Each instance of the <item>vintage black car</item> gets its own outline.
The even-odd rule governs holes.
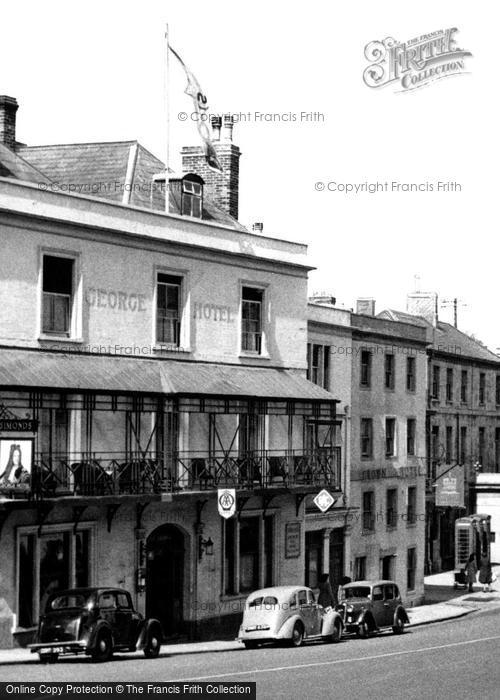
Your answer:
[[[378,580],[376,581],[359,581],[348,584],[342,587],[342,601],[336,608],[343,620],[346,633],[353,632],[363,638],[368,637],[370,633],[374,633],[390,628],[396,635],[404,632],[405,625],[410,623],[402,602],[398,586],[395,582],[387,580]]]
[[[41,662],[55,663],[61,654],[82,654],[90,655],[94,661],[109,661],[114,651],[134,651],[140,648],[148,659],[158,657],[162,641],[162,632],[160,622],[155,619],[146,619],[139,613],[134,610],[130,594],[124,590],[116,588],[76,588],[55,592],[48,598],[44,612],[40,618],[36,641],[30,648],[32,653],[38,653]]]

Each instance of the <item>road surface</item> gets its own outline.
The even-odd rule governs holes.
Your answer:
[[[109,663],[97,664],[86,658],[64,658],[54,665],[41,665],[35,657],[30,663],[0,664],[0,681],[85,681],[146,682],[177,681],[182,682],[213,681],[256,681],[258,699],[353,698],[408,698],[450,700],[477,698],[498,700],[500,696],[500,610],[469,614],[464,618],[415,628],[400,636],[385,634],[365,640],[350,637],[337,644],[311,644],[298,649],[273,648],[170,655],[166,645],[158,659],[148,661],[141,655],[118,655]]]

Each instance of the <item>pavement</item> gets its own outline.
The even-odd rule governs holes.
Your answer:
[[[410,623],[409,628],[458,618],[479,610],[491,610],[500,607],[500,565],[495,565],[491,568],[498,579],[491,585],[491,592],[483,593],[481,584],[474,584],[472,593],[462,588],[454,589],[454,572],[445,572],[424,577],[425,598],[428,602],[423,605],[407,608]],[[212,653],[217,652],[234,651],[242,648],[242,644],[234,640],[217,640],[213,641],[165,644],[163,650],[169,654],[175,655]],[[38,661],[38,657],[25,648],[15,648],[13,649],[0,649],[0,665],[22,663]],[[127,656],[142,656],[142,652],[136,652]]]

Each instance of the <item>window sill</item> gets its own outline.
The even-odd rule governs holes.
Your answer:
[[[361,534],[363,535],[361,536],[366,536],[375,535],[375,528],[369,530],[367,529],[362,529]]]
[[[164,354],[168,353],[189,354],[193,352],[192,347],[186,347],[169,345],[155,344],[152,349],[153,353]]]
[[[241,358],[245,358],[247,359],[249,358],[270,361],[271,359],[270,355],[266,353],[262,353],[260,354],[255,352],[247,351],[240,351],[239,355],[237,355]]]
[[[408,522],[407,520],[406,527],[409,528],[414,528],[418,525],[417,524],[416,522]]]
[[[84,343],[84,339],[80,337],[78,338],[70,337],[62,335],[63,336],[57,335],[49,335],[41,334],[38,338],[38,342],[53,342],[62,343],[60,342],[75,344],[80,344]]]
[[[368,391],[372,389],[371,385],[361,385],[360,383],[360,389],[363,390]]]
[[[397,531],[397,525],[387,525],[386,528],[387,532],[392,532]]]

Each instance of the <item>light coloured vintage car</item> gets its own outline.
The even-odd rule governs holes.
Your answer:
[[[342,617],[346,632],[353,632],[363,639],[373,633],[388,629],[392,629],[395,634],[400,634],[404,632],[405,625],[409,623],[409,618],[403,606],[398,586],[395,582],[387,580],[378,580],[374,581],[359,581],[347,584],[342,589],[342,600],[336,608]]]
[[[316,602],[313,591],[305,586],[279,586],[259,590],[254,592],[247,598],[238,637],[248,649],[255,648],[259,645],[270,642],[285,642],[293,646],[300,646],[305,640],[321,640],[329,642],[339,642],[343,631],[343,623],[340,615],[331,608],[325,609]]]

